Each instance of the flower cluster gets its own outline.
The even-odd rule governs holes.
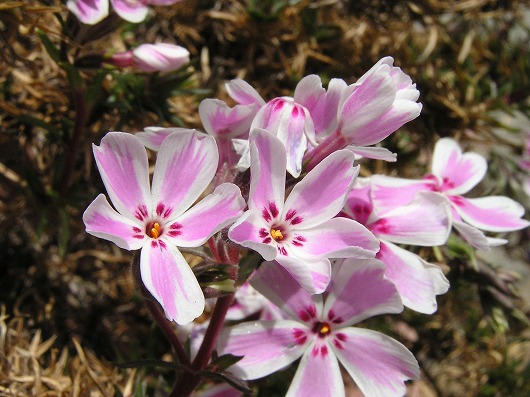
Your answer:
[[[174,4],[182,0],[110,0],[114,11],[122,18],[127,21],[135,23],[142,22],[146,17],[148,13],[150,5],[155,6],[166,6]],[[109,0],[68,0],[66,4],[68,9],[83,23],[92,25],[101,21],[109,15]]]
[[[258,257],[249,284],[244,283],[254,268],[233,272],[231,278],[239,289],[236,306],[213,314],[206,332],[193,342],[195,358],[190,365],[195,374],[204,369],[211,357],[202,357],[216,345],[219,353],[243,357],[228,370],[241,379],[250,381],[270,374],[302,358],[287,395],[291,396],[319,395],[336,396],[345,395],[339,361],[366,396],[403,396],[406,380],[419,378],[418,364],[411,353],[400,343],[383,334],[351,326],[377,314],[400,313],[404,306],[421,313],[432,314],[437,308],[436,296],[447,292],[449,284],[440,268],[399,245],[431,247],[445,244],[453,226],[468,243],[483,250],[507,240],[485,235],[482,231],[499,233],[528,227],[523,207],[507,197],[468,198],[464,197],[486,174],[487,160],[475,153],[463,153],[456,141],[446,138],[439,140],[434,151],[431,173],[421,180],[408,180],[379,175],[360,179],[358,157],[396,161],[396,155],[376,144],[419,115],[422,105],[417,102],[419,93],[409,77],[388,56],[377,63],[354,84],[333,78],[325,90],[318,75],[305,76],[297,85],[293,97],[277,97],[267,102],[247,83],[239,79],[228,82],[226,88],[235,105],[208,98],[198,106],[204,132],[183,128],[150,127],[134,135],[110,131],[94,149],[94,156],[114,209],[103,195],[98,196],[83,214],[87,232],[129,250],[140,250],[139,273],[143,285],[164,310],[167,318],[185,326],[203,313],[206,300],[200,285],[179,248],[200,247],[209,242],[208,258],[214,257],[216,264],[242,264],[248,257]],[[158,152],[151,185],[146,148]],[[225,318],[243,320],[251,313],[254,319],[220,331]]]

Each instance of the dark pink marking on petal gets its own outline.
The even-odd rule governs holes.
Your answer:
[[[285,104],[285,100],[284,100],[281,98],[276,98],[271,101],[273,104],[273,111],[280,111],[283,107]]]
[[[333,343],[337,348],[342,350],[343,349],[343,345],[339,340],[335,339],[334,338]]]
[[[314,346],[312,351],[311,354],[313,357],[317,357],[319,353],[319,348],[318,346]]]
[[[290,223],[292,224],[290,225],[295,225],[301,223],[303,220],[303,218],[299,216],[296,216],[296,217],[292,219]]]
[[[333,321],[334,317],[335,319],[335,314],[333,310],[331,308],[328,313],[328,319],[331,321]]]
[[[135,212],[135,217],[141,221],[142,221],[148,217],[148,213],[147,208],[145,205],[140,205]]]
[[[259,231],[259,237],[263,238],[270,237],[270,235],[269,231],[266,230],[268,229],[262,228]]]
[[[386,219],[379,219],[379,220],[373,223],[370,227],[370,228],[376,235],[379,233],[385,234],[389,234],[391,232],[392,228],[392,227]]]
[[[285,217],[285,220],[288,221],[293,218],[296,213],[296,212],[297,211],[292,209],[288,211]]]
[[[298,117],[298,115],[300,112],[299,106],[295,105],[293,108],[291,113],[294,118]]]
[[[326,357],[328,353],[328,349],[326,345],[322,345],[320,348],[320,353],[322,357]]]
[[[151,242],[151,246],[154,248],[158,247],[158,240],[152,240]]]
[[[168,248],[167,247],[166,243],[162,240],[159,240],[160,247],[166,249],[164,248]]]
[[[278,246],[277,248],[281,255],[282,254],[284,256],[288,256],[288,254],[285,247]]]
[[[266,222],[270,222],[272,219],[271,215],[267,209],[268,208],[263,208],[262,212],[262,216],[263,218]]]
[[[167,235],[171,237],[176,237],[182,234],[182,232],[177,230],[171,230],[167,232]]]
[[[133,232],[137,233],[141,233],[142,231],[143,230],[137,227],[132,227],[133,231]]]
[[[274,202],[270,202],[269,204],[269,208],[270,212],[271,213],[273,218],[277,217],[279,213],[279,211],[275,203]]]
[[[146,236],[143,234],[135,234],[134,233],[133,238],[142,239]]]
[[[337,333],[335,336],[335,338],[343,342],[347,341],[347,336],[343,333]]]
[[[316,316],[316,307],[313,305],[306,307],[306,309],[307,311],[311,317],[311,318],[315,318]]]
[[[295,329],[297,328],[293,329],[293,335],[295,339],[297,344],[301,345],[305,343],[307,339],[307,336],[305,332],[301,329]]]
[[[268,238],[265,238],[261,241],[266,244],[270,244],[272,242],[272,238],[270,237],[266,237]]]

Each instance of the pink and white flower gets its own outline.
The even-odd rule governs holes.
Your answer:
[[[286,150],[287,162],[286,168],[289,173],[296,178],[301,174],[303,157],[309,142],[316,146],[314,125],[308,110],[303,106],[295,102],[292,98],[286,97],[280,97],[270,101],[258,111],[251,125],[251,130],[259,128],[264,129],[275,135],[283,143]]]
[[[152,183],[150,188],[147,152],[139,139],[127,133],[110,132],[102,140],[100,146],[93,146],[96,162],[114,209],[102,193],[89,205],[83,216],[87,233],[113,242],[121,248],[129,250],[140,250],[140,274],[145,287],[161,305],[169,319],[181,324],[187,324],[201,314],[204,308],[204,295],[191,269],[177,247],[198,247],[216,232],[229,225],[241,214],[245,204],[238,187],[232,184],[224,184],[217,187],[214,192],[193,205],[210,183],[217,167],[217,149],[213,138],[195,133],[177,132],[168,136],[161,145],[154,171]]]
[[[433,155],[431,173],[422,180],[411,180],[381,176],[372,176],[373,200],[380,214],[384,214],[412,201],[418,191],[433,191],[443,195],[450,204],[452,209],[452,226],[472,245],[477,248],[486,250],[493,246],[500,245],[507,242],[503,239],[486,237],[481,230],[492,232],[505,232],[523,229],[529,225],[528,221],[521,219],[525,212],[524,207],[515,201],[505,196],[492,196],[476,198],[467,198],[463,196],[478,184],[483,178],[487,170],[487,160],[479,154],[471,152],[463,153],[457,142],[449,138],[443,138],[437,142]]]
[[[439,267],[427,262],[417,255],[396,245],[401,244],[423,246],[433,246],[445,244],[451,229],[450,216],[450,206],[445,198],[435,192],[419,192],[410,203],[395,208],[381,217],[371,201],[371,188],[369,180],[357,181],[357,185],[350,192],[343,213],[366,226],[380,241],[380,250],[375,257],[386,265],[385,276],[395,284],[405,306],[422,313],[430,314],[437,310],[436,296],[447,292],[449,284]]]
[[[289,196],[285,200],[286,162],[285,147],[280,140],[265,130],[253,130],[250,137],[251,176],[248,209],[229,229],[229,238],[240,245],[255,250],[267,261],[275,260],[287,269],[308,291],[315,293],[324,291],[329,282],[330,272],[330,258],[354,257],[359,258],[373,258],[379,248],[377,240],[365,227],[350,219],[333,217],[342,209],[347,195],[358,172],[358,167],[353,167],[354,155],[347,150],[337,151],[324,160],[291,190]]]
[[[393,66],[393,57],[384,57],[379,61],[355,83],[337,90],[340,94],[340,99],[337,110],[337,128],[323,139],[315,149],[307,154],[304,161],[309,161],[308,169],[312,168],[326,156],[333,151],[347,147],[355,153],[365,157],[395,161],[396,156],[384,148],[366,147],[380,142],[408,122],[414,119],[419,115],[422,108],[421,103],[416,102],[419,97],[419,92],[409,76],[404,73],[400,68]]]
[[[183,47],[177,45],[166,43],[159,43],[155,44],[142,44],[132,50],[112,54],[106,61],[118,67],[134,67],[139,70],[150,73],[157,72],[169,72],[178,69],[185,64],[189,62],[189,52]]]
[[[113,8],[120,17],[130,22],[136,23],[141,22],[145,19],[149,10],[149,5],[160,6],[165,6],[174,4],[182,0],[110,0]],[[96,24],[109,15],[109,0],[68,0],[66,6],[82,23],[89,24]]]
[[[362,328],[353,328],[352,325],[378,314],[401,312],[403,308],[400,297],[392,283],[384,278],[384,266],[377,260],[361,260],[347,259],[333,266],[333,277],[326,295],[311,295],[303,289],[298,284],[284,268],[276,265],[262,266],[251,282],[254,287],[285,312],[289,319],[282,320],[247,322],[225,330],[220,335],[218,349],[222,354],[229,353],[245,357],[229,369],[233,374],[245,380],[259,379],[283,368],[301,358],[298,368],[286,396],[320,396],[338,397],[346,395],[339,365],[339,361],[366,396],[403,396],[406,390],[404,380],[419,378],[418,364],[410,351],[397,341],[381,333]]]

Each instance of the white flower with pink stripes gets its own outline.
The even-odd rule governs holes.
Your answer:
[[[204,295],[191,269],[177,247],[198,247],[219,230],[230,225],[241,214],[245,204],[238,187],[232,184],[222,184],[212,193],[193,205],[208,186],[216,171],[218,156],[215,140],[211,137],[188,130],[171,134],[161,144],[154,171],[151,188],[149,184],[149,168],[146,150],[140,140],[131,134],[110,131],[102,140],[100,146],[93,147],[97,165],[114,209],[102,193],[89,205],[83,216],[87,233],[113,242],[121,248],[132,250],[141,249],[140,262],[140,274],[145,287],[161,305],[169,319],[181,324],[187,324],[201,314],[204,308]]]
[[[479,154],[471,152],[463,153],[457,142],[449,138],[443,138],[437,142],[433,155],[431,173],[422,180],[412,180],[378,175],[372,177],[372,198],[381,216],[395,208],[405,205],[411,202],[419,191],[434,191],[444,196],[451,206],[452,224],[462,237],[476,248],[486,250],[493,246],[505,244],[506,240],[499,238],[486,237],[482,231],[493,232],[505,232],[519,230],[527,227],[530,223],[522,218],[525,212],[524,207],[510,198],[503,196],[491,196],[476,198],[467,198],[463,196],[476,186],[483,178],[487,170],[487,160]]]
[[[419,378],[419,368],[414,356],[402,344],[387,336],[371,330],[351,326],[375,315],[387,313],[400,313],[403,308],[400,297],[392,283],[384,278],[384,265],[376,260],[363,260],[347,259],[334,265],[332,280],[325,295],[311,295],[301,287],[283,267],[274,264],[261,267],[251,281],[252,286],[278,306],[289,317],[283,320],[247,322],[227,329],[219,336],[218,349],[222,354],[228,353],[244,357],[229,369],[235,375],[246,380],[262,378],[287,366],[301,357],[300,363],[286,396],[319,396],[340,397],[346,395],[339,365],[339,361],[356,383],[364,395],[377,397],[400,396],[405,394],[405,380]]]
[[[325,159],[298,183],[285,199],[286,165],[286,152],[283,143],[276,137],[264,130],[257,129],[251,132],[250,141],[251,175],[248,209],[230,228],[229,235],[231,240],[245,247],[255,250],[267,261],[275,260],[283,266],[310,292],[317,293],[323,292],[329,283],[330,271],[330,258],[340,258],[353,257],[365,259],[374,257],[379,248],[377,240],[365,227],[350,219],[342,218],[334,218],[343,206],[347,195],[358,172],[358,167],[353,167],[354,155],[346,150],[337,151]]]

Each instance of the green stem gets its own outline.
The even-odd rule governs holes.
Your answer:
[[[64,165],[62,177],[59,188],[59,193],[61,197],[65,197],[71,182],[72,173],[75,166],[75,162],[79,149],[81,138],[83,134],[88,117],[88,107],[85,96],[85,87],[75,87],[73,92],[74,96],[74,104],[76,112],[75,122],[72,136],[68,144],[68,149]]]

